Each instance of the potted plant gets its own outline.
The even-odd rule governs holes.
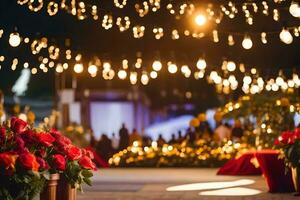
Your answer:
[[[283,152],[286,166],[291,169],[293,181],[294,186],[297,193],[298,194],[300,194],[300,129],[298,128],[293,131],[286,131],[281,134],[277,139],[275,139],[274,143],[276,146],[281,148]]]
[[[27,123],[23,121],[16,118],[12,118],[10,122],[4,125],[0,126],[0,195],[0,199],[7,200],[13,200],[11,199],[21,200],[25,199],[25,200],[34,198],[43,188],[46,181],[46,173],[39,161],[39,157],[35,154],[38,149],[34,143],[34,135],[32,135]]]
[[[56,188],[58,184],[65,184],[60,187],[69,186],[76,195],[76,188],[80,189],[82,183],[91,184],[90,178],[93,176],[92,170],[96,169],[95,165],[92,160],[94,155],[89,151],[74,146],[70,140],[54,129],[50,130],[30,127],[26,122],[20,119],[13,117],[10,122],[0,126],[0,199],[7,200],[15,199],[20,200],[32,199],[40,192],[42,199],[55,200],[58,193]],[[64,199],[71,199],[64,195]],[[77,197],[73,194],[75,198]]]

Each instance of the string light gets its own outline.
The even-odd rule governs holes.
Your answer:
[[[293,41],[293,37],[289,31],[290,30],[288,30],[284,28],[284,30],[283,28],[279,35],[281,41],[285,43],[286,44],[291,44]]]
[[[97,74],[98,69],[96,65],[90,65],[88,68],[88,73],[93,77],[95,77]]]
[[[168,62],[168,70],[171,74],[175,74],[176,73],[178,69],[177,65],[171,62]]]
[[[121,70],[119,70],[118,75],[118,77],[122,80],[126,79],[127,75],[127,72],[123,69]]]
[[[83,64],[81,63],[76,63],[74,66],[74,72],[78,74],[82,73],[84,69]]]
[[[300,16],[300,6],[298,2],[294,1],[292,1],[290,6],[289,9],[290,14],[294,17],[299,18]]]
[[[121,0],[121,4],[119,0],[114,0],[114,4],[117,8],[121,8],[121,9],[125,7],[127,3],[127,0]]]
[[[243,48],[248,50],[252,48],[253,44],[252,40],[251,40],[250,36],[246,35],[245,36],[242,42],[242,44]]]
[[[162,63],[161,62],[156,60],[156,61],[153,62],[152,66],[153,70],[158,71],[160,71],[162,68]]]
[[[119,17],[117,18],[116,23],[116,24],[119,28],[120,32],[123,32],[129,29],[130,27],[130,20],[128,16],[123,17],[125,18]]]
[[[195,17],[195,21],[198,26],[203,26],[206,22],[206,17],[202,14],[200,14]]]
[[[204,70],[205,69],[207,65],[206,61],[202,58],[198,59],[198,60],[196,65],[199,70]]]
[[[17,47],[19,46],[21,42],[21,38],[19,34],[17,33],[11,33],[9,39],[9,44],[13,47]]]
[[[58,7],[59,7],[57,3],[53,1],[51,1],[48,3],[47,10],[47,14],[48,12],[49,16],[53,16],[57,14],[58,12]]]

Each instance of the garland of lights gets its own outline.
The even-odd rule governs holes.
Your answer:
[[[294,73],[292,79],[286,79],[281,70],[277,78],[263,79],[259,74],[257,69],[252,67],[250,71],[247,71],[243,63],[237,64],[230,60],[223,60],[221,68],[221,72],[212,69],[208,70],[206,60],[203,58],[199,58],[195,65],[196,69],[184,64],[179,68],[175,62],[171,61],[167,61],[167,69],[170,74],[176,74],[179,70],[185,78],[190,78],[193,74],[195,79],[202,79],[206,76],[208,83],[216,85],[217,92],[227,94],[241,86],[243,91],[247,94],[249,93],[254,94],[259,93],[265,90],[270,91],[277,91],[280,89],[284,91],[293,88],[300,88],[300,80],[298,74]],[[143,58],[138,57],[130,69],[128,59],[122,59],[122,67],[117,72],[107,60],[101,63],[101,59],[97,58],[89,62],[87,70],[91,77],[96,77],[101,67],[102,69],[102,77],[106,80],[112,80],[116,75],[119,79],[124,80],[128,77],[131,84],[137,84],[139,77],[142,85],[147,85],[151,79],[156,79],[163,66],[162,62],[158,59],[152,61],[152,70],[143,67]],[[47,49],[48,54],[48,58],[40,56],[39,59],[40,63],[39,68],[45,73],[52,68],[59,74],[69,69],[69,65],[66,61],[71,61],[72,57],[72,51],[68,49],[63,52],[58,46],[53,44],[49,45],[47,38],[44,37],[40,39],[35,39],[30,43],[29,37],[24,39],[24,43],[29,44],[33,55],[37,55],[41,53],[42,49]],[[76,74],[82,74],[85,70],[82,61],[82,54],[78,53],[75,57],[75,64],[73,69]],[[15,48],[19,46],[22,41],[21,36],[17,33],[11,33],[9,36],[9,44]],[[19,63],[17,58],[14,58],[10,69],[15,70]],[[242,79],[242,84],[238,81],[234,73],[241,73],[245,75]],[[36,74],[39,70],[35,67],[31,69],[32,74]],[[29,67],[29,63],[25,62],[23,65],[25,69]],[[0,55],[0,63],[4,61],[5,57]],[[0,39],[3,35],[4,30],[0,30]],[[59,59],[65,61],[64,63],[58,62]]]
[[[220,41],[219,34],[226,34],[228,39],[228,45],[231,46],[235,45],[235,37],[243,36],[244,37],[242,45],[245,49],[251,49],[253,45],[253,41],[251,39],[251,34],[259,34],[261,37],[261,41],[263,44],[267,44],[268,35],[274,34],[278,34],[281,41],[287,44],[291,44],[293,41],[292,31],[295,37],[299,37],[300,26],[294,26],[290,27],[285,27],[280,31],[275,31],[256,33],[242,33],[213,30],[211,34],[202,32],[188,30],[180,31],[174,28],[171,32],[171,37],[174,41],[183,37],[189,37],[199,39],[206,37],[212,38],[213,42],[217,43]],[[130,29],[131,22],[129,16],[121,17],[117,17],[115,21],[113,14],[104,14],[102,21],[102,27],[106,30],[113,28],[115,22],[120,32],[123,32]],[[147,26],[139,25],[133,25],[132,30],[133,37],[137,39],[144,37]],[[169,34],[164,33],[165,28],[154,26],[152,29],[152,33],[154,34],[154,38],[158,40]],[[80,9],[77,9],[77,17],[80,19],[84,19],[87,17],[86,12],[85,3],[81,1],[78,4]],[[51,17],[58,12],[58,4],[52,1],[50,1],[47,8],[47,11]],[[71,9],[70,13],[74,14],[73,10],[76,9],[76,1],[72,0],[71,6],[66,6],[63,0],[60,7],[67,9]],[[250,4],[256,13],[258,8],[255,3],[243,3],[243,12],[250,13],[247,9]],[[206,21],[206,17],[200,14],[196,16],[195,21],[201,27]],[[298,12],[298,7],[300,13],[300,6],[294,2],[292,2],[290,12],[295,14],[296,17]],[[194,7],[184,4],[180,6],[183,10],[179,13],[185,14],[187,8],[190,7],[189,14],[195,9]],[[92,5],[92,13],[93,19],[98,20],[99,18],[97,11],[97,5]],[[215,15],[215,11],[212,9],[212,5],[210,4],[209,8],[205,10],[208,12],[208,19],[211,19],[212,15]],[[235,17],[230,17],[232,13],[221,4],[221,10],[231,18]],[[232,2],[228,2],[231,12],[237,12],[236,8]],[[272,12],[277,14],[273,17],[277,22],[279,19],[279,14],[277,8]],[[266,16],[269,13],[265,10],[268,8],[266,1],[263,1],[264,8],[263,12]],[[20,0],[17,2],[21,5],[24,5],[33,1]],[[167,9],[169,9],[172,15],[173,8],[173,4],[168,4]],[[247,20],[249,22],[254,20],[247,14]],[[145,15],[144,11],[140,11],[140,15]],[[215,22],[220,23],[221,22],[220,17]],[[153,1],[150,1],[150,3],[157,4]],[[42,0],[39,0],[40,3],[42,4]],[[35,9],[31,11],[37,12]]]
[[[244,13],[246,21],[249,25],[253,25],[253,16],[260,11],[263,15],[268,16],[270,15],[270,7],[268,1],[262,1],[261,4],[255,2],[251,2],[235,3],[229,0],[226,4],[214,3],[215,4],[209,3],[205,6],[197,7],[192,3],[184,3],[177,5],[173,3],[168,3],[166,6],[166,10],[172,15],[176,16],[176,19],[180,19],[180,16],[188,15],[192,15],[200,10],[204,10],[204,11],[210,20],[214,20],[217,24],[221,23],[224,15],[230,19],[234,19],[238,13]],[[82,1],[72,0],[69,6],[66,5],[66,0],[62,0],[60,7],[73,15],[77,15],[78,19],[84,19],[87,17],[83,17],[83,13],[86,13],[88,9],[85,7],[91,8],[89,15],[94,16],[96,13],[93,11],[97,10],[97,5],[86,4]],[[161,0],[149,0],[138,3],[134,6],[138,16],[143,17],[147,15],[150,11],[154,12],[158,11],[161,7]],[[28,8],[33,12],[37,12],[41,10],[44,4],[44,0],[17,0],[17,4],[23,5],[28,4]],[[298,2],[292,1],[289,8],[290,13],[295,17],[299,17],[300,13],[300,8]],[[121,9],[127,5],[127,0],[113,0],[114,6]],[[274,10],[272,12],[274,21],[279,21],[280,16],[279,9],[287,9],[285,8],[280,7],[272,9]],[[53,1],[49,1],[47,8],[49,14],[50,14],[49,10],[53,9],[52,6],[54,6],[55,11],[58,7],[58,4]],[[33,8],[32,4],[37,1],[38,6]],[[282,3],[282,1],[274,1],[275,4]]]

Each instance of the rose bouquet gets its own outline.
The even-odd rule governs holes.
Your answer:
[[[89,151],[74,146],[70,140],[57,131],[52,129],[53,130],[36,129],[31,127],[25,122],[17,118],[12,118],[9,123],[0,126],[0,199],[31,199],[36,195],[41,192],[49,178],[50,174],[59,173],[63,179],[73,187],[80,188],[81,184],[84,183],[91,184],[90,178],[93,176],[92,170],[96,169],[95,165],[92,160],[94,155]]]
[[[292,131],[286,131],[281,134],[276,140],[275,138],[274,144],[278,147],[282,149],[284,154],[285,160],[286,165],[289,167],[299,167],[300,165],[300,130],[299,128]]]

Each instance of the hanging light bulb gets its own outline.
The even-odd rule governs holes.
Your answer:
[[[137,72],[130,72],[130,81],[132,85],[136,84],[137,82]]]
[[[291,44],[293,41],[293,37],[291,33],[287,29],[283,28],[282,31],[281,31],[279,36],[281,41],[285,43],[286,44]]]
[[[152,79],[156,79],[158,77],[158,73],[156,71],[152,71],[150,72],[150,76]]]
[[[199,70],[203,70],[207,67],[207,63],[206,63],[205,59],[201,58],[198,59],[200,60],[198,60],[196,65]]]
[[[90,65],[88,68],[88,73],[93,77],[95,77],[97,74],[98,69],[96,65]]]
[[[21,38],[19,34],[17,33],[11,33],[9,39],[9,43],[12,47],[16,47],[20,45],[21,41]]]
[[[249,76],[245,76],[243,79],[243,83],[249,85],[251,84],[252,80],[253,79]]]
[[[118,77],[122,80],[124,80],[127,76],[127,72],[126,71],[122,69],[123,70],[119,70],[118,75]]]
[[[206,22],[206,17],[204,15],[200,14],[195,17],[195,21],[198,26],[203,26]]]
[[[170,62],[168,64],[168,71],[172,74],[176,73],[178,69],[176,64],[174,64]]]
[[[158,71],[160,71],[162,68],[162,63],[159,61],[157,60],[153,62],[152,66],[153,70]]]
[[[74,66],[74,72],[78,74],[82,73],[84,68],[83,69],[83,64],[81,63],[76,63]]]
[[[300,6],[298,2],[294,1],[292,1],[290,6],[289,9],[290,14],[294,17],[300,17]]]
[[[227,64],[227,70],[231,72],[235,71],[236,67],[236,64],[232,61],[228,61]]]
[[[253,43],[250,37],[251,36],[245,35],[244,40],[243,38],[242,44],[243,48],[249,50],[247,49],[251,49],[253,45]]]
[[[148,73],[143,72],[142,76],[141,77],[141,82],[143,85],[147,85],[149,82],[149,78],[147,74]]]

